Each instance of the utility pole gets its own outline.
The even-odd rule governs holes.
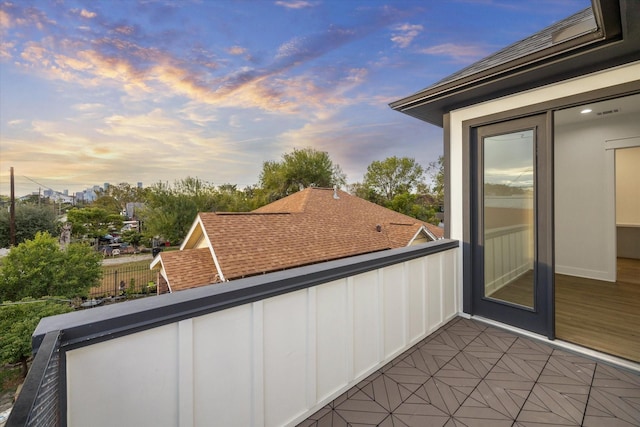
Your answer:
[[[15,199],[14,176],[14,169],[12,166],[10,169],[10,246],[12,247],[16,245],[16,232],[15,209]]]

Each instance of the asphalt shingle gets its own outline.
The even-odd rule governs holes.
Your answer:
[[[348,194],[339,190],[316,188],[309,188],[248,213],[200,213],[198,217],[208,237],[222,274],[218,277],[229,280],[394,248],[407,246],[424,226],[436,238],[442,238],[442,229]],[[186,249],[180,252],[161,254],[163,264],[173,290],[213,283],[217,272],[210,249]]]

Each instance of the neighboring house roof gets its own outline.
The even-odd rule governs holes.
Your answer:
[[[637,0],[593,0],[592,6],[550,26],[537,33],[484,58],[420,91],[390,104],[391,108],[436,125],[443,126],[443,115],[453,110],[508,95],[620,65],[640,59],[640,9],[637,5]]]
[[[203,283],[215,283],[220,281],[209,248],[200,248],[190,250],[189,257],[185,257],[180,251],[162,252],[162,261],[163,275],[167,280],[169,288],[171,292],[187,289],[201,285]],[[159,261],[159,256],[153,261]]]
[[[184,247],[178,252],[161,253],[151,266],[162,264],[172,290],[181,289],[215,283],[211,276],[218,274],[218,280],[228,280],[388,249],[407,246],[412,243],[443,238],[442,229],[361,199],[339,190],[315,188],[309,188],[248,213],[200,213],[185,241],[200,249]],[[197,252],[199,256],[206,258],[206,268],[198,265],[197,277],[191,277],[191,271],[196,271],[191,256]],[[189,239],[200,233],[207,238]],[[167,260],[171,265],[167,269]]]

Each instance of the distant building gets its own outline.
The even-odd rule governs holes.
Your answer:
[[[137,219],[137,212],[138,212],[145,207],[144,203],[134,202],[130,202],[126,204],[125,213],[126,217],[132,219]]]

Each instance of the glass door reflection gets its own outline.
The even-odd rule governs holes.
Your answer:
[[[534,228],[535,175],[534,130],[526,130],[483,138],[483,214],[484,268],[484,297],[528,307],[534,309],[535,278],[534,273],[535,249]]]

